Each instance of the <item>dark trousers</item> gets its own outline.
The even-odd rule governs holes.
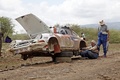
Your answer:
[[[102,43],[103,48],[103,52],[105,57],[107,53],[107,36],[109,35],[100,33],[98,35],[98,44],[97,44],[99,48],[100,51],[100,47]]]
[[[98,54],[98,53],[93,52],[89,50],[86,50],[80,53],[82,57],[88,57],[90,59],[97,59],[99,55]]]

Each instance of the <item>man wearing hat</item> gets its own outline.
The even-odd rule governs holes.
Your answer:
[[[102,43],[103,49],[103,53],[104,53],[103,57],[106,57],[107,51],[107,46],[108,48],[107,44],[108,46],[107,42],[109,41],[109,31],[107,26],[104,22],[103,20],[99,22],[100,24],[100,26],[98,28],[98,44],[97,44],[99,48],[100,51],[100,46]]]
[[[95,40],[92,40],[91,42],[91,46],[85,48],[81,51],[80,55],[83,57],[85,57],[91,59],[97,59],[99,56],[99,52],[98,47]]]

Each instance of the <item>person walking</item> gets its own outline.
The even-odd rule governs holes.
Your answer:
[[[104,22],[103,20],[99,22],[100,26],[98,28],[98,41],[97,45],[98,45],[100,51],[100,47],[102,43],[103,49],[103,53],[104,53],[103,57],[107,57],[106,54],[107,56],[108,46],[107,47],[109,40],[109,31],[107,26]]]

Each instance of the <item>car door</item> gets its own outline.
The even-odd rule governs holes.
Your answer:
[[[79,49],[80,42],[80,38],[73,30],[72,32],[71,39],[72,39],[74,43],[73,48],[74,49],[76,50]]]
[[[67,31],[64,30],[66,29],[60,29],[59,32],[60,41],[59,39],[61,48],[72,48],[73,46],[73,41],[72,41],[70,36],[67,32]]]

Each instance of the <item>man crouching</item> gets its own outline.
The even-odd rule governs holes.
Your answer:
[[[99,49],[97,45],[95,40],[92,40],[91,42],[91,46],[84,48],[83,49],[80,54],[81,56],[86,58],[93,59],[97,59],[99,56]]]

